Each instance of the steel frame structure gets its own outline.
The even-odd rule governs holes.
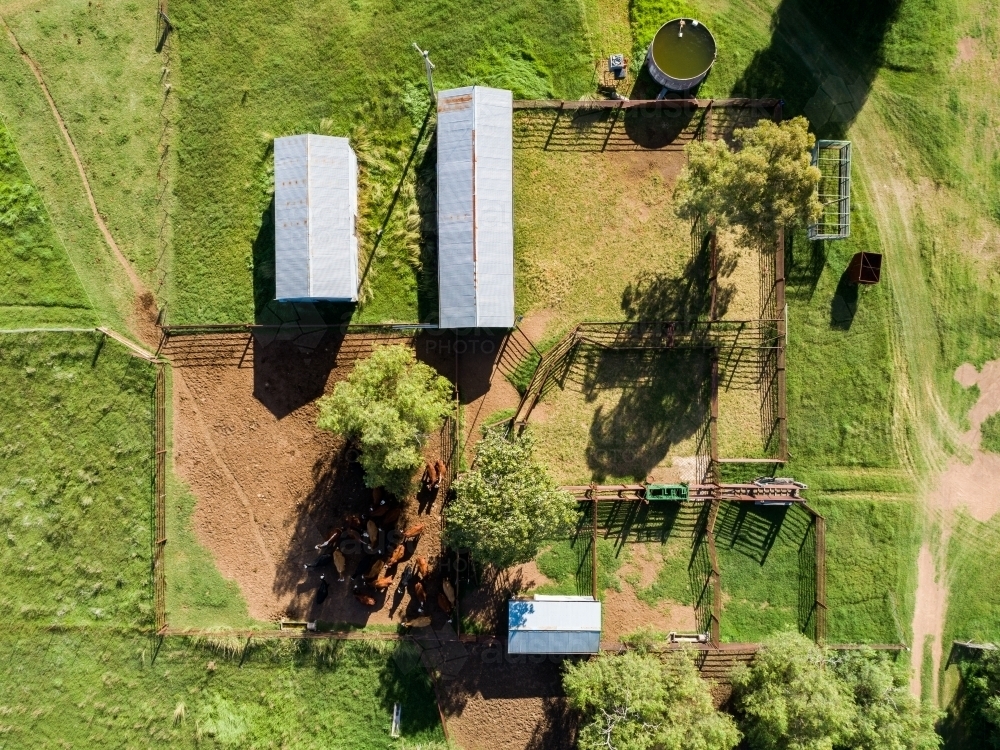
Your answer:
[[[851,145],[851,141],[831,140],[818,140],[813,150],[811,164],[819,168],[821,173],[819,184],[819,200],[822,206],[822,213],[818,222],[810,226],[808,230],[809,238],[813,240],[830,239],[842,239],[850,236]]]

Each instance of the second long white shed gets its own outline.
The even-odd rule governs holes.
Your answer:
[[[437,106],[437,191],[438,237],[439,323],[441,328],[512,328],[514,324],[514,307],[512,91],[474,86],[440,91]]]

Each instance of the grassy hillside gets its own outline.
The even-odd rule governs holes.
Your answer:
[[[128,330],[125,322],[131,310],[132,294],[127,278],[113,257],[95,223],[75,164],[40,88],[30,69],[6,37],[0,47],[0,111],[6,131],[15,146],[28,177],[36,190],[52,232],[64,249],[100,321],[121,330]],[[23,327],[65,325],[69,322],[83,323],[74,313],[70,322],[55,308],[23,308],[16,313],[12,308],[6,311],[8,325]],[[37,279],[38,253],[27,253],[26,244],[16,239],[21,257],[13,256],[10,269],[16,276]],[[58,285],[72,294],[73,282]]]
[[[24,49],[37,62],[82,159],[96,201],[117,244],[142,277],[152,282],[160,281],[155,272],[160,254],[161,202],[170,195],[161,195],[163,169],[168,168],[169,142],[167,117],[171,114],[165,87],[170,78],[163,68],[171,63],[154,49],[153,6],[133,0],[104,0],[85,4],[74,0],[13,5],[11,12],[0,12]]]

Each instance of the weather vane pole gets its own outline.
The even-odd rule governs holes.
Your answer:
[[[418,46],[416,42],[413,42],[413,46],[416,50],[424,59],[427,81],[431,98],[436,101],[437,97],[433,82],[433,71],[435,67],[429,58],[429,50],[423,50]]]

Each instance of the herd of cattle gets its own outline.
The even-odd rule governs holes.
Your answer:
[[[350,593],[361,605],[371,608],[378,606],[379,597],[385,596],[392,585],[399,565],[407,563],[395,592],[400,598],[408,589],[418,604],[417,619],[429,621],[425,613],[431,570],[426,558],[413,555],[425,524],[420,524],[401,529],[396,527],[404,508],[379,487],[372,490],[371,504],[366,513],[346,515],[341,524],[329,530],[326,540],[314,547],[321,553],[315,561],[304,566],[307,572],[333,566],[339,574],[338,582],[345,582],[350,567]],[[435,492],[447,472],[444,462],[439,459],[426,465],[421,482],[426,491]],[[455,603],[455,590],[451,581],[442,575],[436,604],[450,619]],[[315,607],[321,605],[329,596],[330,584],[325,575],[321,573],[315,599]],[[424,624],[413,619],[411,625]]]

